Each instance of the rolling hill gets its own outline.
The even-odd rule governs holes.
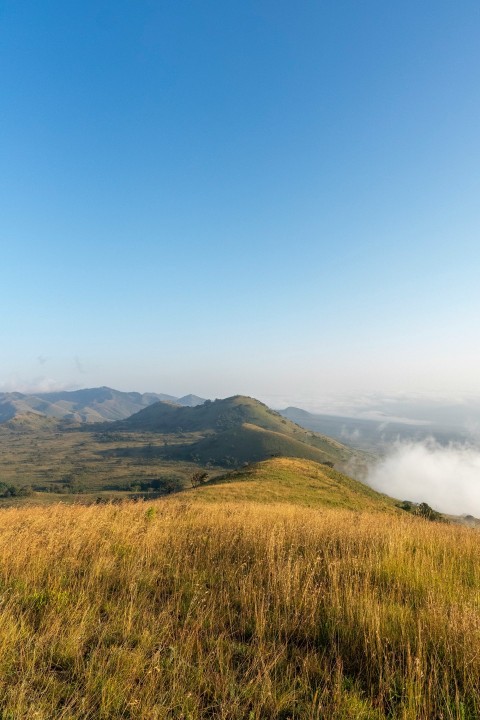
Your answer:
[[[238,467],[246,463],[259,461],[274,456],[285,456],[298,457],[319,462],[330,462],[344,466],[348,463],[361,458],[361,454],[330,438],[305,430],[255,399],[243,396],[236,396],[222,400],[208,401],[196,407],[182,407],[159,401],[123,421],[113,424],[112,429],[131,432],[149,432],[177,436],[178,441],[159,450],[168,458],[229,467]]]
[[[395,505],[396,501],[345,475],[329,467],[310,460],[288,457],[269,459],[249,466],[210,481],[189,492],[189,497],[208,502],[230,502],[287,503],[314,508],[340,508],[359,511],[384,511],[390,513],[400,512]]]

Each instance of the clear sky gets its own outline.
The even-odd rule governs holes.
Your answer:
[[[197,1],[97,0],[4,0],[0,7],[0,260],[0,390],[107,385],[122,389],[218,397],[244,392],[270,401],[316,399],[327,393],[402,392],[480,392],[480,5],[475,1],[281,0]]]

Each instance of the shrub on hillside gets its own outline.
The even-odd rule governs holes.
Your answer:
[[[21,486],[7,485],[6,483],[0,482],[0,498],[17,497],[24,497],[28,496],[32,494],[32,487],[27,485]]]
[[[196,487],[201,484],[203,484],[207,481],[208,477],[208,473],[204,471],[198,471],[194,472],[191,478],[191,483],[192,487]]]

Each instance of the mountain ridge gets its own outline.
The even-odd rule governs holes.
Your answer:
[[[0,393],[0,424],[7,422],[24,415],[34,414],[45,417],[74,422],[89,423],[121,420],[156,402],[161,401],[191,406],[203,403],[204,399],[194,395],[187,395],[181,398],[161,393],[149,393],[127,392],[115,390],[106,386],[95,388],[88,388],[70,391],[60,391],[40,393],[22,393],[18,392]]]

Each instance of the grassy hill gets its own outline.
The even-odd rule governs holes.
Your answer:
[[[186,441],[165,449],[165,455],[172,458],[228,467],[237,467],[247,462],[259,461],[276,455],[288,457],[300,457],[320,462],[330,461],[336,464],[345,464],[355,458],[359,458],[360,454],[332,439],[304,429],[284,418],[256,399],[242,396],[208,402],[196,407],[181,407],[162,402],[157,403],[114,425],[118,430],[131,432],[146,431],[160,433],[195,434]]]
[[[254,462],[273,456],[298,457],[323,462],[329,461],[334,462],[344,458],[336,448],[329,448],[326,452],[281,433],[267,430],[251,424],[245,423],[239,427],[209,436],[200,441],[187,446],[180,446],[169,451],[169,457],[183,459],[187,457],[193,458],[201,464],[214,464],[238,466],[245,463]]]
[[[208,400],[201,405],[190,407],[180,406],[165,402],[158,402],[136,413],[121,423],[117,423],[117,427],[134,428],[159,432],[172,432],[178,430],[186,432],[205,431],[209,430],[217,432],[237,427],[245,423],[256,425],[264,429],[283,433],[289,435],[312,435],[293,422],[283,417],[263,403],[251,397],[238,395],[224,399],[218,399],[212,402]]]
[[[217,478],[193,490],[188,496],[206,502],[230,502],[293,503],[295,506],[341,508],[359,511],[374,511],[397,512],[394,500],[333,469],[309,460],[294,458],[273,458]]]
[[[209,430],[217,432],[240,426],[246,422],[256,425],[265,429],[291,434],[302,430],[295,424],[283,418],[277,413],[256,399],[244,396],[234,396],[229,398],[206,402],[194,407],[181,407],[170,403],[158,402],[136,413],[118,425],[130,429],[141,429],[167,433],[179,430],[186,432],[205,431]]]

